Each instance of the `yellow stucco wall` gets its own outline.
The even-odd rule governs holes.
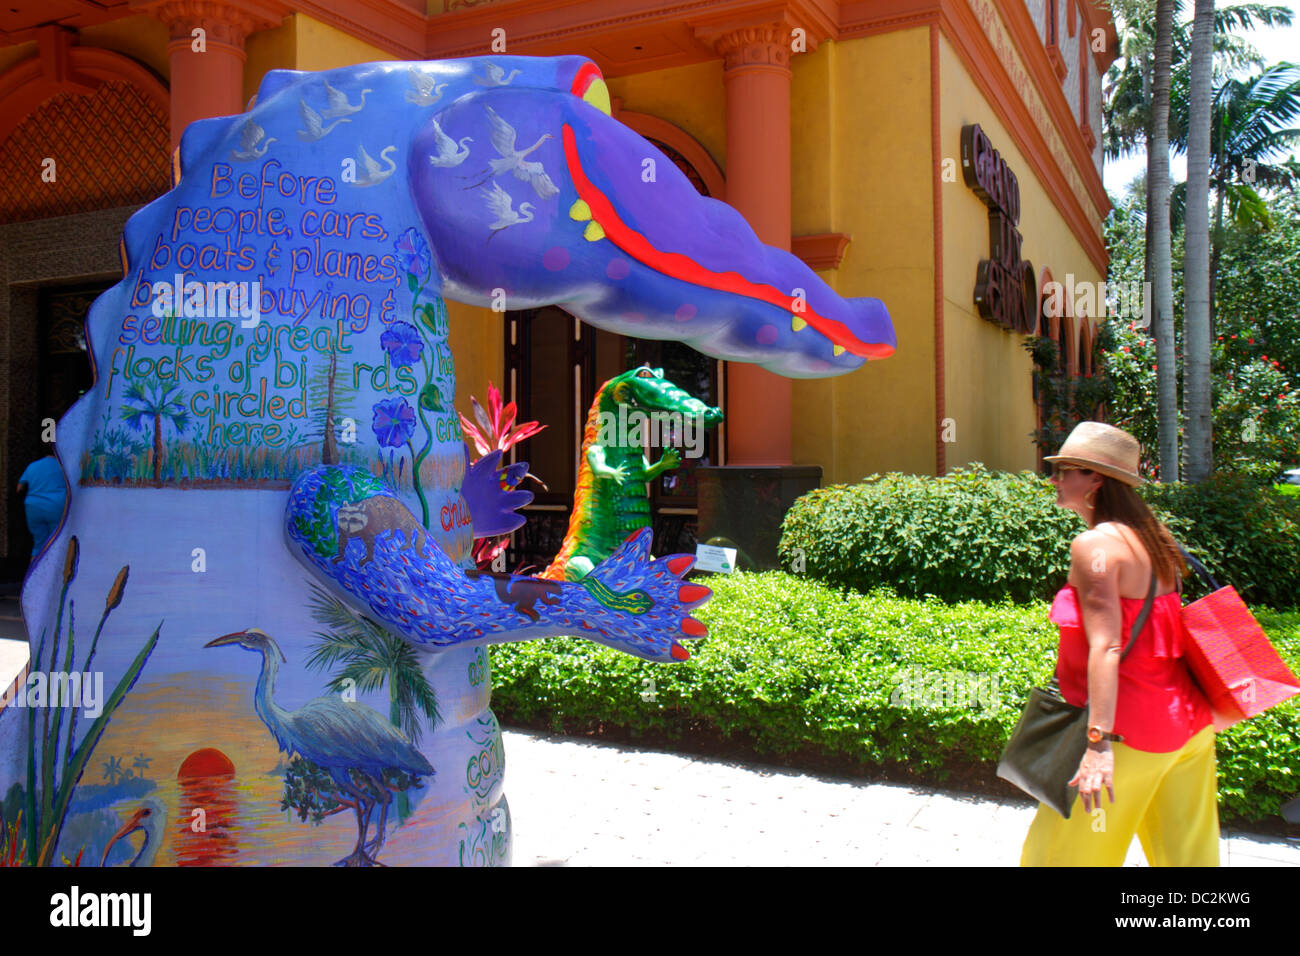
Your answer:
[[[934,472],[933,250],[930,124],[929,29],[916,28],[839,43],[825,42],[813,53],[795,57],[792,96],[792,222],[794,234],[838,231],[852,237],[839,268],[821,275],[841,296],[875,296],[886,302],[899,340],[896,354],[841,377],[794,382],[794,462],[822,464],[825,483],[856,481],[871,473],[895,470],[929,474]]]
[[[296,69],[308,71],[330,69],[350,64],[393,60],[394,56],[386,51],[303,14],[294,14],[296,25],[297,57]]]
[[[256,93],[266,73],[274,69],[297,69],[297,36],[299,15],[294,15],[286,18],[278,28],[255,32],[245,40],[246,61],[244,70],[243,101],[247,104]]]
[[[503,381],[505,361],[504,319],[502,314],[483,308],[446,300],[450,326],[449,343],[454,357],[457,384],[455,399],[456,408],[474,420],[469,397],[474,396],[486,407],[489,381],[495,384],[508,398],[507,382]]]
[[[978,123],[1017,177],[1021,199],[1022,257],[1032,263],[1037,277],[1048,266],[1058,280],[1071,271],[1079,281],[1102,279],[1011,137],[985,100],[953,48],[941,36],[939,57],[941,82],[940,135],[942,154],[957,162],[956,182],[943,183],[943,261],[945,308],[945,416],[954,420],[956,441],[948,443],[946,453],[948,469],[973,461],[1008,470],[1036,467],[1036,449],[1031,437],[1036,422],[1032,396],[1032,361],[1023,347],[1025,336],[1009,332],[978,316],[972,300],[978,263],[989,255],[987,208],[964,182],[960,170],[960,136],[963,125]]]
[[[159,19],[146,15],[137,15],[84,28],[79,31],[77,43],[83,46],[109,49],[134,59],[150,68],[168,83],[170,76],[170,59],[166,49],[169,39],[169,28]]]
[[[611,78],[607,82],[612,96],[622,98],[622,109],[653,115],[672,123],[697,140],[724,171],[726,156],[726,100],[723,82],[723,65],[720,59],[685,67]]]

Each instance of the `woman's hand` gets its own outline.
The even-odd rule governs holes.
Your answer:
[[[1105,787],[1112,805],[1115,801],[1113,781],[1114,757],[1110,744],[1106,742],[1103,747],[1096,748],[1089,746],[1082,759],[1075,777],[1069,781],[1069,786],[1078,786],[1085,813],[1091,813],[1093,809],[1101,806],[1101,789]]]

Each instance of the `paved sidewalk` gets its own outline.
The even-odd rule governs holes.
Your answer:
[[[758,765],[745,765],[508,729],[505,733],[506,787],[515,835],[514,864],[588,866],[662,865],[1015,866],[1034,811],[1032,802],[995,799],[902,785],[862,783]],[[1234,866],[1300,866],[1300,841],[1233,833],[1221,841],[1221,863]],[[1146,866],[1140,845],[1135,838],[1126,865]]]

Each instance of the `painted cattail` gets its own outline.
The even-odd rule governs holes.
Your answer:
[[[64,570],[63,581],[65,585],[69,584],[76,576],[79,559],[79,543],[77,538],[74,534],[69,541]]]
[[[107,597],[105,611],[106,614],[120,605],[129,573],[129,565],[121,568]]]

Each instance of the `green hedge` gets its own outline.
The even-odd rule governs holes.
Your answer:
[[[984,762],[990,775],[1030,688],[1050,677],[1055,662],[1057,631],[1047,619],[1048,606],[907,600],[881,589],[866,595],[841,592],[809,579],[778,572],[710,577],[716,596],[696,614],[710,628],[709,637],[687,643],[693,659],[681,665],[657,665],[575,638],[493,646],[493,708],[503,721],[569,733],[600,726],[679,740],[702,729],[747,744],[758,755],[812,754],[863,769],[900,762],[943,782],[954,763]],[[1219,736],[1220,800],[1224,819],[1277,819],[1279,805],[1300,790],[1300,709],[1294,699]],[[916,667],[931,675],[953,672],[988,676],[969,705],[948,697],[900,694]],[[1293,669],[1300,667],[1300,613],[1260,611],[1259,618]]]
[[[1055,489],[1048,480],[1029,472],[992,472],[977,462],[941,478],[901,474],[871,475],[860,484],[828,486],[799,498],[784,518],[779,554],[783,568],[864,593],[883,584],[910,598],[931,594],[950,601],[1008,599],[1018,602],[1049,599],[1069,573],[1069,541],[1085,527],[1076,514],[1055,504]],[[1300,500],[1239,477],[1221,476],[1203,486],[1153,483],[1143,486],[1140,493],[1184,545],[1204,561],[1221,583],[1232,583],[1252,606],[1296,607],[1300,596]],[[1188,601],[1205,593],[1198,580],[1189,578],[1185,590]]]

